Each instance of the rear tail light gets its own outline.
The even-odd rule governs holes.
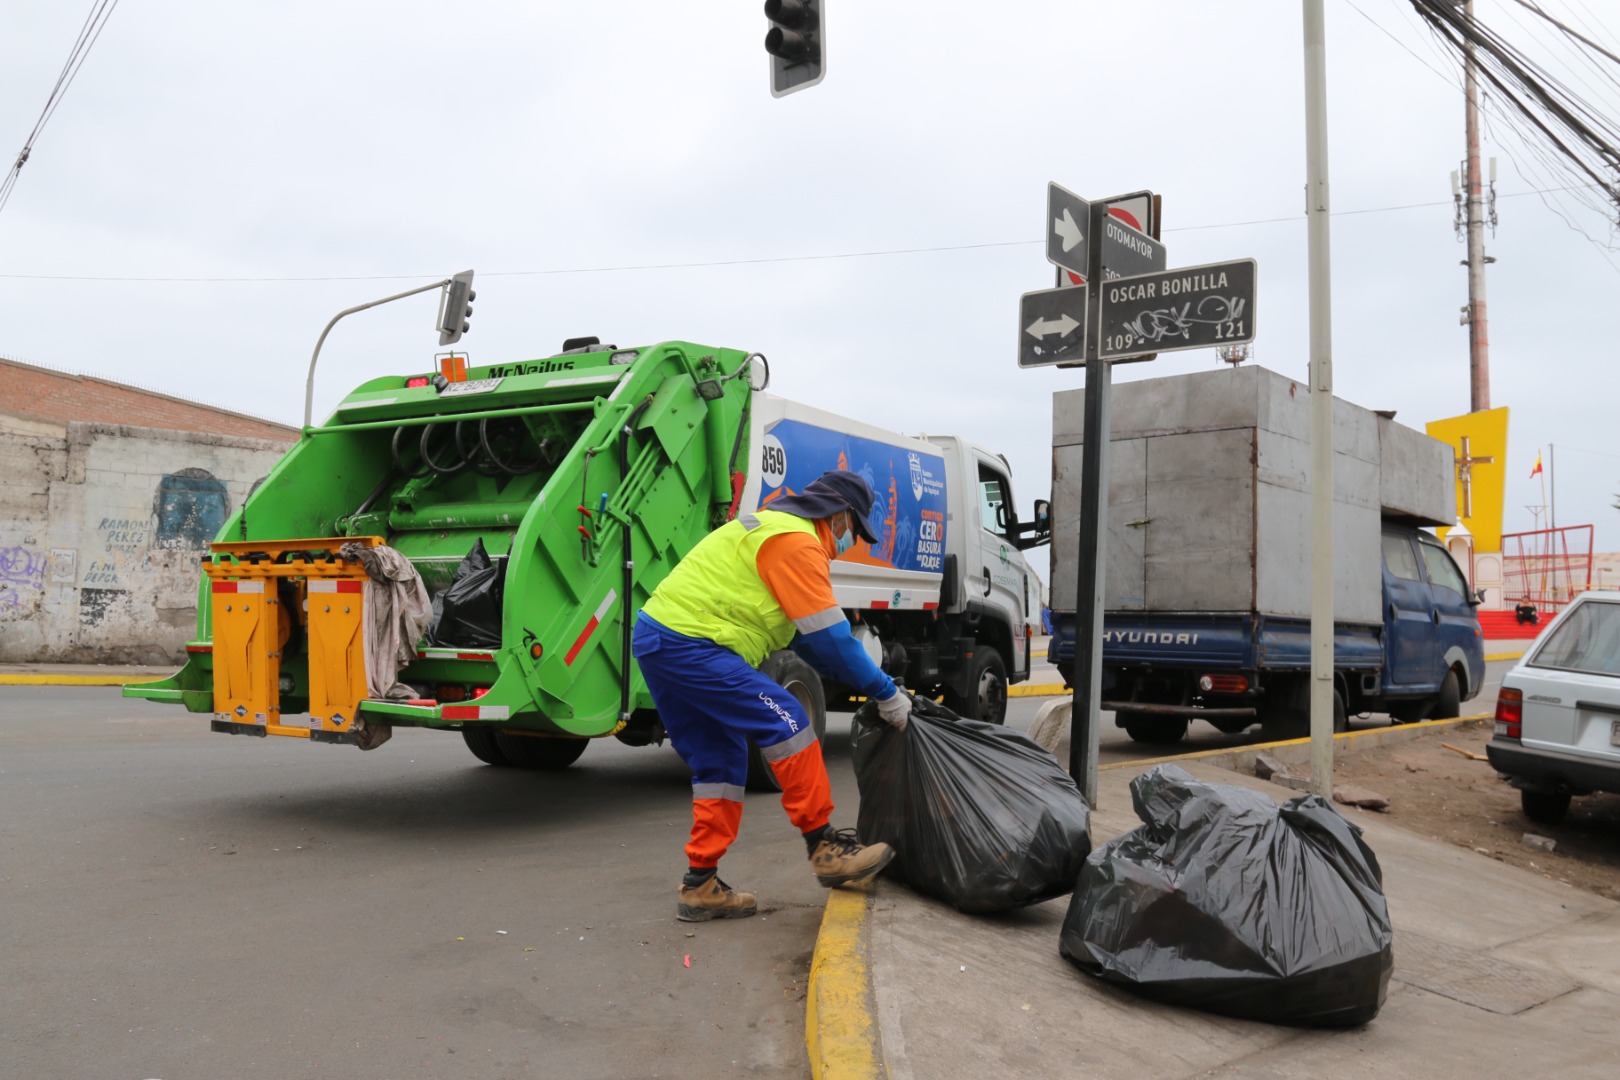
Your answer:
[[[1517,740],[1522,740],[1522,716],[1523,694],[1520,689],[1504,688],[1500,690],[1495,715],[1494,732],[1496,736]]]
[[[1246,677],[1240,675],[1220,674],[1206,674],[1199,678],[1198,683],[1200,690],[1207,693],[1237,694],[1246,692],[1250,687]]]
[[[467,693],[464,687],[453,684],[438,684],[436,688],[437,699],[441,702],[459,702],[466,699]]]

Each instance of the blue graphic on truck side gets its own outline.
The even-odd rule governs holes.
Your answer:
[[[871,546],[859,539],[842,560],[931,573],[942,573],[946,534],[946,476],[943,456],[901,447],[787,418],[770,426],[762,440],[760,464],[762,483],[760,508],[767,508],[773,499],[798,492],[828,469],[844,469],[862,475],[877,495],[868,522],[879,541]]]

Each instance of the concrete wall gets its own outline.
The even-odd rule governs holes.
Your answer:
[[[0,662],[161,663],[180,660],[194,630],[199,578],[198,559],[223,522],[240,506],[254,482],[267,474],[289,445],[284,442],[108,424],[45,422],[0,414]]]

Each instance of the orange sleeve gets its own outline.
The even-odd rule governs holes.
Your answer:
[[[830,561],[824,548],[816,537],[803,533],[784,533],[765,539],[756,558],[756,567],[761,579],[788,617],[796,621],[837,607],[830,580]]]

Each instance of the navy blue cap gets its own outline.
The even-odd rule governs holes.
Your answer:
[[[832,470],[808,484],[802,492],[773,500],[761,508],[786,512],[811,520],[824,520],[843,510],[852,510],[852,530],[871,545],[878,542],[867,520],[874,502],[874,494],[866,480],[858,474],[842,470]]]

